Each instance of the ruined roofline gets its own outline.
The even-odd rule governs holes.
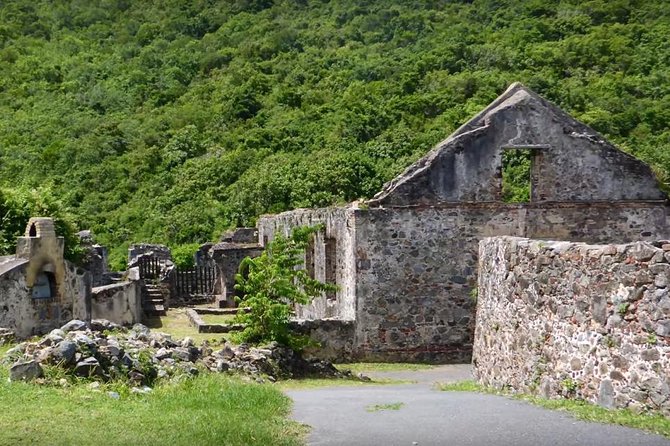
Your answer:
[[[644,162],[621,150],[609,142],[599,133],[587,125],[577,120],[553,103],[547,100],[519,82],[514,82],[499,96],[481,111],[462,125],[449,136],[437,144],[424,156],[409,166],[399,175],[385,184],[380,191],[371,199],[365,203],[372,206],[380,206],[386,198],[392,195],[398,187],[417,178],[420,174],[431,167],[433,163],[444,151],[452,149],[458,142],[462,138],[487,130],[490,116],[504,110],[506,106],[524,100],[536,104],[558,118],[566,121],[579,130],[576,136],[589,139],[611,150],[615,150],[633,162],[644,165],[653,174],[650,167]],[[657,179],[657,184],[661,183]]]

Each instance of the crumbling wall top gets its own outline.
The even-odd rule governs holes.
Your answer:
[[[30,218],[25,231],[25,237],[55,238],[56,234],[54,222],[52,218],[44,217],[34,217]]]
[[[528,151],[531,158],[530,201],[539,202],[649,201],[664,200],[668,198],[660,189],[657,181],[649,166],[616,148],[594,130],[574,119],[553,104],[519,83],[514,83],[499,97],[481,112],[432,149],[428,154],[410,166],[400,175],[385,185],[382,191],[367,203],[371,206],[403,206],[461,202],[502,202],[503,154],[507,151]]]

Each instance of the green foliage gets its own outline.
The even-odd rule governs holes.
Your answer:
[[[310,239],[321,227],[296,227],[289,238],[279,235],[268,244],[264,252],[257,258],[247,258],[240,264],[240,273],[236,275],[236,290],[240,291],[243,297],[237,300],[241,306],[248,307],[250,312],[237,312],[235,322],[242,323],[247,326],[238,336],[238,341],[257,343],[276,341],[298,350],[305,347],[309,342],[308,338],[290,332],[289,327],[290,318],[294,313],[294,304],[308,304],[314,298],[327,291],[335,291],[336,287],[311,278],[302,266],[304,262],[304,253]]]
[[[122,265],[128,243],[144,241],[176,246],[213,239],[230,226],[253,224],[259,214],[301,207],[319,206],[368,197],[498,95],[513,81],[522,81],[634,155],[650,163],[662,182],[670,180],[670,32],[665,1],[502,1],[446,2],[333,0],[329,2],[249,0],[225,2],[53,2],[45,0],[16,0],[0,5],[0,187],[31,189],[46,186],[72,213],[78,227],[92,229],[100,243],[108,245],[116,266]]]
[[[629,308],[630,304],[629,302],[624,302],[617,305],[617,312],[621,317],[625,316]]]
[[[529,150],[517,149],[508,149],[503,151],[502,156],[502,201],[510,203],[522,203],[529,202],[531,197],[531,185],[530,181],[531,167],[531,154]]]
[[[28,222],[31,217],[53,217],[57,235],[64,237],[65,241],[65,257],[69,260],[75,262],[80,260],[82,253],[77,234],[77,229],[70,214],[66,211],[61,203],[53,195],[50,189],[44,188],[31,190],[20,188],[0,188],[0,255],[14,254],[16,247],[16,238],[23,236]]]
[[[179,268],[190,268],[194,266],[195,262],[194,255],[199,250],[200,244],[195,243],[193,244],[181,245],[171,249],[172,258],[175,265]]]

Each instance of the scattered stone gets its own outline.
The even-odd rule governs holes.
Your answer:
[[[131,389],[131,393],[140,394],[147,394],[152,392],[152,389],[150,388],[151,387],[145,386],[140,388],[138,387],[132,387]]]
[[[74,319],[62,326],[60,330],[65,333],[67,333],[71,331],[79,331],[86,330],[87,326],[86,322],[79,320]]]
[[[10,381],[31,381],[35,379],[39,378],[43,376],[43,370],[41,366],[36,360],[25,361],[17,362],[11,366],[10,371]]]
[[[120,325],[105,319],[92,319],[90,325],[91,330],[100,332],[105,331],[123,331],[126,329]]]
[[[215,351],[207,344],[199,347],[189,338],[175,342],[165,333],[152,333],[145,325],[137,324],[129,331],[122,330],[111,335],[100,328],[111,326],[103,321],[86,326],[74,321],[34,342],[22,343],[7,352],[3,360],[14,362],[12,379],[35,379],[42,376],[41,364],[55,365],[64,369],[67,374],[99,380],[117,379],[122,376],[139,387],[152,383],[155,378],[163,379],[185,375],[197,375],[203,369],[221,373],[239,373],[251,376],[257,381],[262,374],[266,380],[274,381],[280,378],[321,377],[340,377],[352,375],[339,372],[331,363],[314,360],[307,360],[290,349],[274,343],[262,348],[253,348],[247,345],[236,346],[224,345],[222,349]]]
[[[93,357],[88,357],[81,361],[77,362],[74,371],[75,375],[83,377],[87,377],[102,376],[102,369],[97,359]]]
[[[7,344],[11,342],[15,339],[15,334],[12,330],[5,328],[0,328],[0,346]]]

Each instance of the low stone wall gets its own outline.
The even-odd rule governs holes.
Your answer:
[[[639,242],[623,245],[589,245],[580,243],[536,241],[512,237],[484,238],[480,243],[478,302],[473,357],[475,375],[482,384],[550,397],[564,396],[582,398],[609,408],[658,409],[670,415],[670,242],[649,243]]]
[[[140,322],[142,318],[142,308],[141,298],[142,294],[141,281],[128,281],[116,284],[93,288],[91,302],[91,313],[93,319],[106,319],[118,324],[125,325],[129,325]]]
[[[306,357],[335,362],[349,362],[353,360],[354,344],[354,336],[355,330],[354,321],[346,321],[334,319],[325,319],[323,320],[297,320],[291,322],[291,328],[299,333],[308,335],[315,341],[319,343],[319,347],[307,348],[304,353]]]

